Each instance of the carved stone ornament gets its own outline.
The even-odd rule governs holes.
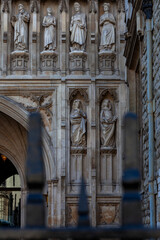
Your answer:
[[[72,226],[76,226],[77,224],[78,218],[78,214],[77,210],[78,206],[77,204],[68,204],[68,209],[67,214],[68,212],[67,217],[67,225]]]
[[[86,145],[86,131],[87,133],[86,126],[86,121],[87,117],[85,112],[84,112],[82,108],[82,104],[81,100],[77,99],[73,101],[72,108],[70,116],[71,126],[71,146],[76,147],[85,147]]]
[[[104,99],[101,106],[100,118],[101,130],[101,141],[102,147],[113,148],[115,148],[115,137],[116,123],[117,117],[113,115],[112,103],[111,102],[109,99]]]
[[[108,225],[119,224],[119,204],[107,204],[101,203],[103,204],[99,204],[98,209],[98,225]]]
[[[67,9],[66,0],[61,0],[60,5],[60,12],[64,12],[62,11],[67,12]]]
[[[31,3],[31,12],[34,13],[38,13],[38,4],[37,0],[33,0]]]
[[[83,51],[85,50],[86,36],[87,30],[86,15],[80,11],[80,4],[77,2],[75,2],[74,5],[75,15],[72,16],[70,25],[71,39],[71,52],[74,51]]]
[[[56,71],[57,58],[58,54],[54,51],[44,51],[40,53],[41,61],[41,70],[44,71]]]
[[[109,94],[111,96],[115,103],[116,100],[117,102],[118,100],[117,90],[113,88],[109,89],[104,88],[100,88],[99,91],[99,103],[101,103],[105,97],[107,97]]]
[[[69,53],[70,65],[70,71],[72,72],[76,71],[80,71],[84,72],[86,71],[86,67],[87,53],[82,51],[74,51]]]
[[[43,94],[41,93],[37,94],[29,93],[27,95],[27,93],[20,96],[18,96],[18,99],[16,96],[12,96],[11,98],[16,101],[23,105],[28,112],[37,112],[37,111],[41,112],[43,120],[44,125],[49,134],[50,134],[51,130],[52,118],[53,117],[52,110],[53,103],[52,98],[52,93]]]
[[[2,12],[9,13],[9,7],[8,0],[3,0],[2,11]]]
[[[101,36],[100,47],[100,51],[115,51],[115,23],[116,25],[115,19],[112,13],[109,12],[110,4],[108,3],[104,3],[103,5],[104,9],[104,13],[100,18],[100,24]]]
[[[30,16],[28,12],[26,11],[25,10],[23,4],[19,4],[18,7],[18,11],[19,11],[18,15],[14,16],[12,16],[11,21],[11,23],[14,29],[14,49],[17,51],[26,51],[28,47],[28,24],[30,20]]]
[[[44,28],[44,51],[54,51],[56,48],[56,19],[53,15],[52,9],[51,8],[47,8],[47,16],[44,17],[42,25]]]
[[[24,51],[15,51],[11,53],[11,63],[12,71],[27,71],[28,69],[29,53]]]
[[[88,96],[87,89],[78,88],[74,89],[76,88],[72,89],[70,89],[69,96],[70,94],[69,98],[70,102],[73,100],[78,93],[84,98],[85,103],[88,103],[89,99]]]
[[[114,68],[114,63],[116,59],[116,53],[111,51],[100,51],[99,54],[99,69],[101,74],[107,75],[111,75],[113,74],[115,69]]]
[[[91,13],[97,13],[97,7],[98,9],[97,5],[97,1],[95,0],[89,0],[90,4],[89,11]]]

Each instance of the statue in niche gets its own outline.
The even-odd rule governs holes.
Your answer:
[[[80,4],[77,2],[75,2],[74,5],[75,13],[76,11],[75,15],[72,16],[70,25],[71,39],[71,46],[72,44],[71,51],[79,50],[77,51],[83,51],[85,50],[86,34],[87,29],[86,26],[86,18],[85,14],[81,13],[80,10]]]
[[[82,147],[86,146],[86,118],[87,118],[86,114],[82,109],[82,104],[80,100],[77,99],[73,101],[72,109],[70,117],[71,121],[71,140],[72,146],[74,146],[78,147],[78,146]]]
[[[112,108],[112,104],[110,100],[108,99],[104,99],[101,106],[100,120],[101,126],[101,142],[102,146],[107,147],[115,147],[115,129],[117,117],[113,116]]]
[[[44,50],[47,51],[54,51],[56,48],[56,19],[53,15],[52,10],[51,8],[47,8],[47,16],[44,17],[43,22],[42,24],[45,29],[44,32]]]
[[[27,50],[28,38],[28,23],[30,19],[30,17],[29,13],[25,11],[23,4],[19,4],[18,7],[18,11],[19,11],[18,15],[14,16],[12,16],[11,21],[11,23],[14,28],[14,42],[15,50],[23,51]]]
[[[101,51],[114,51],[115,49],[115,25],[116,23],[113,14],[109,13],[110,4],[108,3],[104,3],[103,5],[104,9],[104,13],[100,18],[101,37],[100,48]]]

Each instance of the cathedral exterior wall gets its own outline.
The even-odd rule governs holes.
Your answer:
[[[47,0],[21,1],[17,0],[7,1],[1,1],[0,54],[0,95],[4,96],[14,104],[18,104],[21,108],[28,112],[41,111],[44,127],[44,154],[46,173],[46,183],[45,194],[48,200],[48,225],[55,226],[75,225],[77,221],[78,194],[82,176],[85,178],[89,204],[91,224],[94,226],[99,225],[116,225],[120,223],[120,203],[122,191],[121,186],[122,164],[122,152],[123,116],[128,108],[128,89],[124,79],[125,75],[123,51],[124,47],[124,8],[123,1],[98,1],[94,0],[86,1],[82,0],[75,4],[76,1],[68,0],[53,1]],[[108,38],[104,35],[110,30]],[[53,23],[48,27],[49,22]]]

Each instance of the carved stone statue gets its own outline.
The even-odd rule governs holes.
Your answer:
[[[18,15],[14,16],[12,16],[11,21],[12,25],[14,28],[14,42],[15,50],[19,50],[22,51],[27,50],[28,38],[28,23],[30,19],[30,17],[29,13],[25,11],[24,6],[21,4],[19,4],[18,7],[19,12]]]
[[[42,25],[43,25],[44,28],[45,26],[44,35],[44,49],[45,51],[49,50],[52,51],[56,49],[56,19],[53,15],[52,13],[52,9],[51,8],[47,8],[47,13],[48,15],[44,17]]]
[[[100,120],[101,126],[101,142],[102,146],[107,147],[115,147],[115,126],[117,118],[118,117],[113,116],[112,109],[112,104],[110,100],[108,99],[104,99],[101,106]]]
[[[114,51],[115,49],[115,25],[116,23],[114,17],[110,12],[109,14],[109,10],[110,4],[108,3],[104,3],[103,5],[104,9],[104,13],[100,18],[101,37],[100,48],[100,50],[104,50],[108,51],[109,50]]]
[[[71,138],[72,146],[74,146],[78,147],[78,146],[82,147],[86,146],[86,120],[87,116],[86,115],[82,109],[82,105],[81,101],[77,99],[78,100],[74,100],[72,107],[71,116],[70,114],[71,124]]]
[[[85,50],[86,34],[87,29],[86,26],[86,18],[85,14],[81,13],[80,10],[80,4],[77,2],[75,2],[74,5],[75,13],[76,11],[75,15],[72,16],[70,26],[71,38],[71,42],[72,48],[71,46],[71,51],[78,50],[84,51]]]

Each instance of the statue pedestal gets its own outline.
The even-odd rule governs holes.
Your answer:
[[[56,67],[57,59],[58,54],[54,51],[43,51],[40,53],[41,59],[41,70],[44,71],[56,71]]]
[[[100,72],[101,74],[112,75],[114,72],[114,64],[116,57],[116,53],[112,51],[108,51],[102,50],[99,53],[99,66]]]
[[[116,188],[117,179],[116,178],[117,172],[116,165],[117,167],[116,157],[117,149],[114,147],[106,147],[102,146],[100,149],[100,187],[99,191],[102,193],[111,193],[115,192]]]
[[[75,51],[77,50],[73,51],[69,53],[70,65],[70,70],[72,73],[76,73],[77,72],[81,74],[82,73],[86,71],[86,67],[87,53],[83,51]]]
[[[68,194],[78,194],[79,192],[79,188],[81,184],[82,176],[84,177],[87,185],[87,190],[89,190],[88,186],[89,178],[89,158],[87,158],[87,147],[72,147],[71,145],[71,150],[69,171],[70,171],[69,176],[69,182],[67,192],[68,190]]]
[[[19,50],[12,52],[11,55],[11,63],[12,71],[27,71],[28,69],[29,54],[28,51],[17,51]]]

